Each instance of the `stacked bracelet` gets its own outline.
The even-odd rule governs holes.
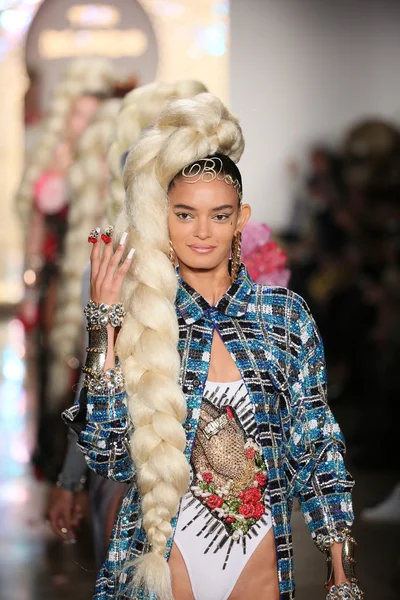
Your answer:
[[[108,347],[108,333],[106,328],[109,324],[114,327],[118,327],[122,325],[125,314],[125,312],[121,303],[110,305],[103,303],[100,304],[90,300],[84,311],[88,321],[89,343],[87,349],[87,356],[85,365],[82,369],[86,375],[84,384],[87,388],[89,393],[95,395],[112,395],[120,392],[124,390],[124,382],[121,369],[118,361],[115,367],[108,369],[104,371]]]
[[[364,595],[356,583],[346,583],[346,582],[337,586],[333,585],[330,589],[327,595],[327,600],[363,600]]]
[[[106,396],[117,394],[124,391],[124,381],[122,371],[119,365],[102,372],[90,371],[84,368],[83,370],[87,373],[84,384],[87,388],[89,393],[93,395],[108,395]]]
[[[122,324],[126,313],[121,303],[109,305],[105,303],[98,303],[90,300],[84,310],[84,313],[87,318],[89,327],[105,327],[110,324],[114,327],[120,327]]]
[[[346,528],[339,530],[332,530],[328,532],[329,533],[325,535],[319,534],[316,539],[316,544],[319,549],[323,552],[327,552],[334,543],[345,543],[346,539],[351,538],[351,534],[350,529]]]
[[[72,493],[77,493],[83,490],[85,486],[87,477],[81,476],[78,482],[74,481],[73,478],[65,478],[62,473],[58,476],[57,484],[56,482],[57,487],[61,488]]]
[[[358,586],[358,580],[355,574],[355,549],[357,544],[351,533],[350,529],[346,528],[339,530],[332,529],[325,535],[317,535],[316,544],[319,549],[326,554],[326,562],[328,571],[326,587],[331,586],[326,600],[362,600],[363,594]],[[334,573],[331,547],[335,543],[342,544],[342,551],[341,555],[343,571],[349,583],[345,582],[337,586],[331,585],[333,580]]]

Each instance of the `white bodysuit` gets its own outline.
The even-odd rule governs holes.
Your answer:
[[[258,439],[253,407],[244,383],[240,380],[232,383],[216,383],[207,381],[204,394],[197,433],[193,448],[191,465],[192,477],[190,488],[182,501],[174,540],[182,554],[191,582],[193,594],[196,600],[227,600],[248,560],[272,525],[266,474]]]

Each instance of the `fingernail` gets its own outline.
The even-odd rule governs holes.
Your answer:
[[[100,233],[101,229],[100,227],[97,227],[95,231],[98,233]]]
[[[128,259],[132,259],[133,256],[135,252],[135,249],[133,248],[131,248],[127,256]]]
[[[124,232],[121,237],[120,241],[120,245],[123,245],[125,242],[128,235],[128,233],[126,232]]]

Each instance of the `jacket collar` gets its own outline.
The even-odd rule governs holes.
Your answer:
[[[241,317],[246,313],[247,307],[252,289],[252,282],[245,266],[242,264],[237,278],[214,307],[213,307],[197,292],[193,288],[180,278],[176,299],[176,306],[186,324],[192,324],[202,318],[206,312],[216,311],[231,317]]]

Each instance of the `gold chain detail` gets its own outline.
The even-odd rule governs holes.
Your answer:
[[[241,265],[241,232],[238,232],[234,237],[232,242],[231,255],[231,279],[233,283],[237,279]]]

